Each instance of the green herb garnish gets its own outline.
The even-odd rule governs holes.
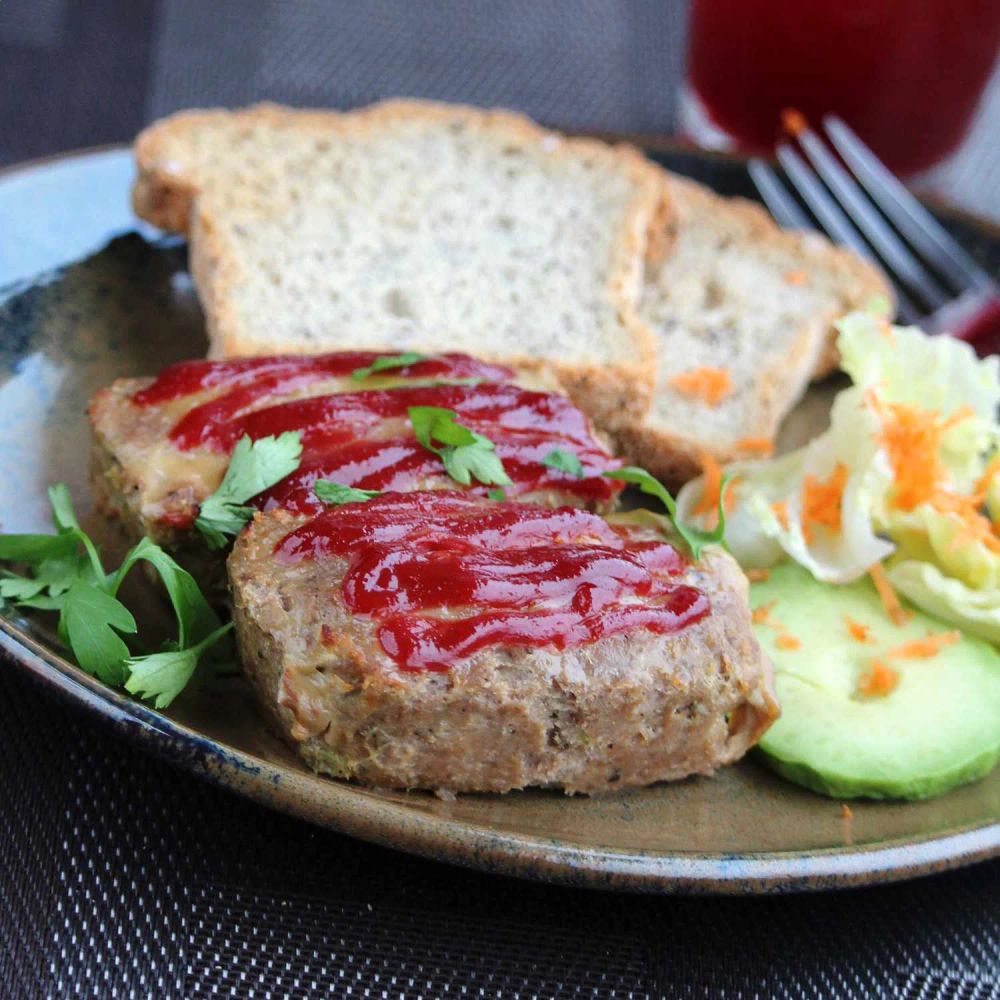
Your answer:
[[[725,519],[724,498],[730,477],[723,477],[718,506],[718,522],[716,528],[710,532],[682,522],[677,515],[676,502],[669,492],[658,480],[641,467],[626,466],[619,469],[603,472],[605,477],[625,482],[637,486],[641,492],[654,496],[662,502],[675,529],[688,545],[695,560],[699,559],[705,545],[723,543],[725,530]]]
[[[328,480],[319,480],[314,485],[314,491],[318,499],[327,504],[338,505],[355,502],[363,502],[380,495],[380,491],[358,489],[353,487],[347,486]]]
[[[554,449],[541,460],[542,464],[578,478],[583,478],[585,474],[582,464],[575,453],[559,449]]]
[[[22,564],[30,576],[3,570],[0,580],[0,596],[20,607],[59,612],[58,635],[81,668],[109,685],[126,687],[129,691],[154,700],[157,707],[166,707],[190,680],[203,657],[232,627],[231,623],[223,625],[203,595],[194,578],[157,545],[145,537],[127,553],[120,567],[110,574],[104,570],[97,547],[78,524],[66,486],[60,484],[49,489],[56,535],[0,535],[0,560]],[[132,614],[116,595],[131,569],[142,560],[155,568],[167,591],[177,620],[177,638],[161,652],[135,656],[124,637],[136,637],[137,624]]]
[[[501,502],[506,501],[506,495],[504,489],[499,487],[487,491],[487,497],[491,500]]]
[[[356,369],[352,373],[352,379],[356,381],[362,381],[373,374],[387,370],[405,367],[412,365],[427,359],[426,355],[414,352],[405,352],[398,355],[378,357],[371,365]]]
[[[449,476],[462,485],[469,486],[473,477],[484,485],[508,486],[513,485],[495,451],[494,442],[456,422],[456,412],[449,409],[434,407],[409,407],[408,415],[415,434],[422,446],[440,457]]]
[[[231,538],[238,534],[254,514],[254,509],[245,505],[247,500],[274,485],[297,469],[301,458],[301,433],[290,430],[277,437],[270,436],[253,441],[246,435],[241,439],[234,450],[224,478],[217,490],[202,503],[194,526],[205,536],[210,549],[224,548]]]

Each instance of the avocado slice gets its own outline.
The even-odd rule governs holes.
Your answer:
[[[768,580],[751,586],[751,605],[756,608],[774,601],[765,621],[755,625],[756,636],[773,660],[782,715],[758,744],[768,766],[789,780],[832,797],[925,799],[986,775],[1000,759],[1000,652],[987,642],[967,635],[926,659],[885,657],[887,652],[903,643],[954,629],[916,609],[907,624],[897,627],[888,620],[872,583],[866,578],[849,585],[823,585],[796,563],[788,562],[772,569]],[[898,672],[898,684],[885,695],[865,696],[858,693],[859,681],[870,669],[874,657]],[[845,616],[868,628],[868,641],[860,642],[849,632]]]

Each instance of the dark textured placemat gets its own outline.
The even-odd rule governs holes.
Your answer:
[[[0,675],[0,991],[4,997],[269,997],[302,996],[407,997],[857,997],[1000,998],[1000,861],[909,884],[812,896],[714,899],[614,896],[509,880],[395,854],[261,809],[157,761],[113,736],[5,666]]]

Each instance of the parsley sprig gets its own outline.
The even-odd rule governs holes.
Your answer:
[[[254,514],[254,509],[245,505],[248,500],[272,486],[296,470],[300,463],[302,448],[300,431],[288,431],[277,437],[271,436],[252,441],[246,434],[239,442],[233,452],[225,475],[218,489],[202,503],[194,526],[204,535],[210,549],[220,549],[226,546],[231,538],[238,534]]]
[[[724,499],[730,477],[723,477],[718,506],[718,521],[715,529],[710,532],[685,523],[677,515],[677,505],[670,493],[659,481],[643,468],[632,466],[626,466],[619,469],[603,472],[605,477],[625,482],[637,486],[641,492],[654,496],[663,504],[675,529],[688,545],[695,560],[699,559],[705,545],[723,543],[725,531],[725,516]]]
[[[414,352],[405,352],[398,355],[377,357],[372,364],[362,368],[355,369],[352,373],[352,379],[356,381],[362,381],[372,375],[383,371],[406,367],[420,362],[427,359],[426,355]]]
[[[354,502],[364,502],[380,495],[380,491],[359,489],[341,484],[330,480],[319,480],[314,485],[314,491],[318,499],[324,503],[335,505],[341,505]]]
[[[417,439],[423,447],[439,456],[449,476],[461,485],[470,486],[473,477],[484,485],[501,486],[513,485],[495,451],[494,442],[458,423],[456,412],[445,408],[423,406],[408,408],[408,416]]]
[[[9,569],[0,569],[0,597],[19,607],[59,612],[58,635],[82,669],[110,685],[119,686],[150,700],[159,708],[167,706],[188,683],[211,649],[217,658],[218,642],[231,630],[231,623],[223,624],[204,597],[194,578],[147,537],[131,549],[115,572],[106,572],[96,546],[78,523],[66,485],[60,483],[48,490],[56,535],[26,534],[0,535],[0,561],[18,564],[29,572],[22,574]],[[124,638],[137,635],[137,624],[131,612],[116,595],[131,569],[143,560],[155,568],[168,593],[177,621],[177,638],[158,653],[135,655]]]
[[[575,453],[560,449],[553,449],[541,460],[542,464],[580,479],[585,476],[585,471],[579,458]]]

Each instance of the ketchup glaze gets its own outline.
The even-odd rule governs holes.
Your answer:
[[[347,351],[308,356],[287,355],[241,358],[223,361],[192,360],[176,363],[164,369],[153,383],[133,396],[133,402],[140,406],[154,405],[222,386],[237,388],[261,386],[261,394],[278,381],[298,378],[311,381],[350,376],[355,370],[368,367],[381,357],[393,356],[390,352]],[[510,381],[515,373],[508,368],[483,362],[464,354],[447,353],[428,357],[411,365],[387,370],[375,375],[443,379],[475,378],[490,381]]]
[[[301,433],[303,452],[298,470],[251,502],[263,511],[280,506],[302,515],[318,512],[323,506],[314,493],[314,483],[323,478],[360,489],[385,491],[447,487],[453,485],[439,457],[416,442],[406,414],[411,406],[431,406],[454,410],[459,422],[492,441],[513,485],[505,489],[510,497],[549,490],[577,497],[586,504],[608,504],[624,486],[601,475],[619,465],[593,437],[586,416],[567,398],[557,394],[525,390],[512,383],[513,371],[459,354],[440,355],[401,368],[386,370],[387,375],[423,378],[487,380],[468,384],[442,383],[365,389],[362,381],[345,392],[290,398],[316,389],[318,383],[347,376],[382,356],[371,352],[344,352],[317,356],[281,356],[221,361],[188,361],[168,367],[153,384],[131,397],[134,404],[144,408],[192,396],[193,405],[179,416],[167,435],[175,448],[229,454],[245,434],[254,440],[292,430]],[[584,475],[579,478],[546,465],[543,460],[554,450],[570,451],[581,461]],[[475,483],[470,489],[482,496],[489,490]]]
[[[593,514],[573,508],[547,509],[528,504],[486,503],[464,493],[439,492],[387,493],[371,500],[327,509],[281,539],[274,548],[277,561],[286,564],[315,559],[346,558],[349,562],[337,596],[350,613],[375,621],[379,646],[402,670],[444,671],[480,650],[495,645],[570,649],[617,634],[639,630],[672,635],[710,613],[708,597],[696,587],[676,581],[688,563],[672,546],[626,526],[613,526]]]

